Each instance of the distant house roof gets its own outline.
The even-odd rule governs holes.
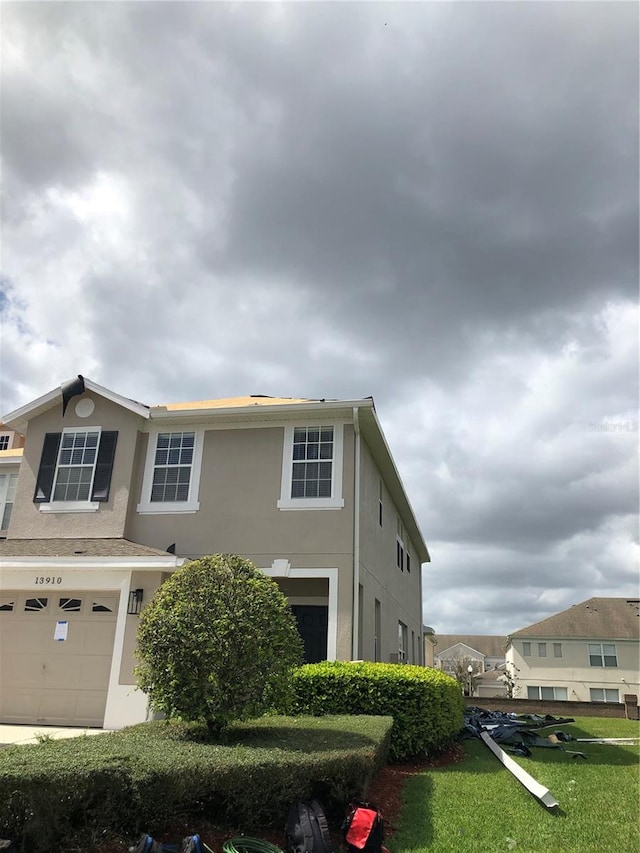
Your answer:
[[[615,639],[638,639],[640,635],[640,600],[624,598],[592,598],[513,633],[511,637],[574,638],[595,639],[608,638]]]
[[[505,654],[505,639],[503,636],[483,635],[451,635],[437,634],[437,643],[435,655],[439,657],[457,645],[461,643],[480,653],[486,657],[491,657],[504,658]]]

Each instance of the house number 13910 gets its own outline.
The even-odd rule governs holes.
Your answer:
[[[35,583],[38,585],[58,585],[62,583],[62,576],[37,576],[35,579]]]

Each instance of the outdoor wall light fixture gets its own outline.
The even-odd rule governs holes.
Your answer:
[[[138,588],[129,592],[128,607],[127,611],[128,615],[139,615],[141,610],[143,598],[143,588]]]

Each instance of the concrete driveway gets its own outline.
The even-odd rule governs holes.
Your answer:
[[[75,737],[83,735],[93,735],[100,734],[108,730],[92,728],[79,728],[44,726],[35,726],[0,724],[0,748],[12,745],[32,744],[37,743],[44,737],[49,737],[53,739],[62,739]]]

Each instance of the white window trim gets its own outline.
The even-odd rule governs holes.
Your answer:
[[[53,497],[60,467],[59,460],[62,447],[62,441],[64,434],[84,432],[98,432],[98,441],[89,491],[89,495],[92,495],[98,453],[102,430],[102,426],[84,426],[80,427],[66,427],[62,430],[51,492],[50,502],[38,504],[39,511],[43,513],[72,513],[95,512],[99,509],[100,503],[89,500],[83,501],[54,501]]]
[[[97,511],[100,506],[99,502],[83,501],[57,501],[55,502],[45,503],[39,504],[39,511],[45,513],[70,513],[93,512]]]
[[[194,513],[199,510],[200,504],[198,500],[202,461],[204,438],[204,428],[162,426],[149,431],[149,435],[143,480],[141,500],[137,507],[137,513],[142,514],[163,514]],[[194,450],[189,487],[189,496],[187,501],[165,502],[151,502],[151,493],[155,464],[155,454],[158,434],[168,432],[195,432]]]
[[[293,467],[293,445],[294,429],[307,424],[286,425],[284,429],[283,456],[280,499],[276,502],[278,509],[286,511],[297,510],[334,510],[344,508],[344,501],[342,494],[343,448],[344,424],[319,420],[308,424],[312,426],[332,426],[334,430],[334,452],[332,468],[332,483],[331,498],[290,498]]]

